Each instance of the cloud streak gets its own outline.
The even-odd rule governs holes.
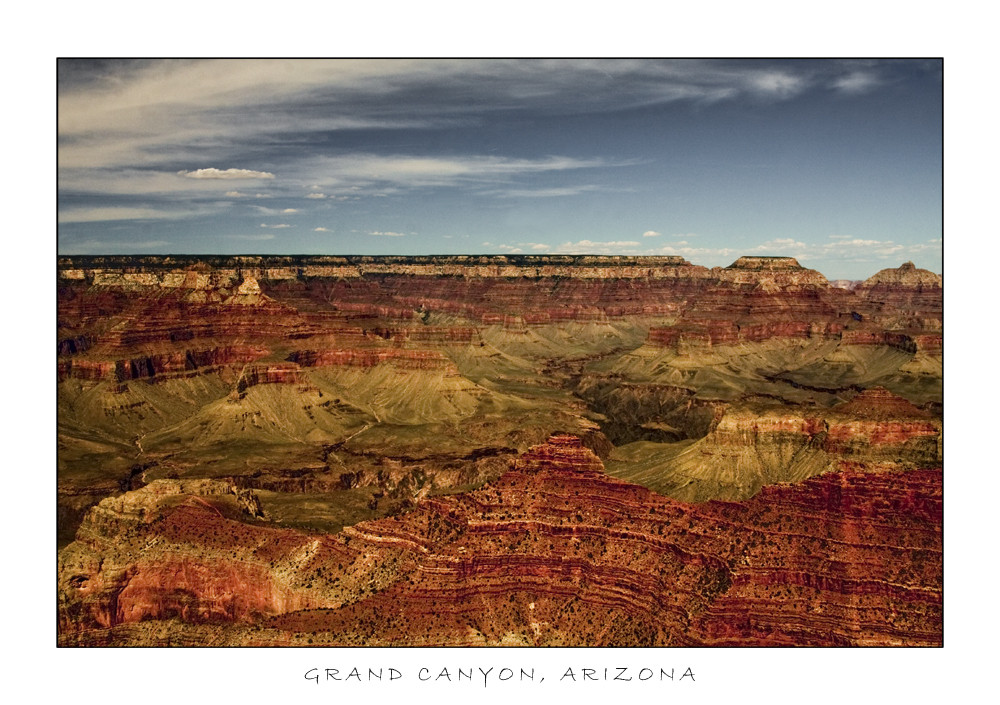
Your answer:
[[[196,179],[228,179],[226,180],[239,179],[243,180],[252,179],[274,179],[275,175],[269,172],[232,168],[222,170],[217,168],[204,168],[193,171],[179,171],[178,174],[187,178]]]
[[[376,185],[387,185],[391,187],[422,187],[467,185],[500,181],[527,175],[626,165],[632,162],[612,162],[606,159],[551,156],[534,159],[473,155],[451,157],[369,154],[356,154],[318,159],[306,167],[310,179],[322,184],[328,190],[342,189],[349,193],[356,193]],[[574,188],[546,194],[542,188],[542,195],[569,195]],[[538,195],[539,191],[524,189],[517,195]]]
[[[60,163],[64,167],[124,166],[170,154],[226,153],[232,144],[250,141],[267,143],[286,133],[313,134],[366,129],[399,130],[412,128],[443,129],[479,123],[490,113],[515,109],[561,114],[600,113],[673,102],[707,103],[745,99],[783,101],[821,85],[833,85],[845,93],[876,86],[871,70],[864,72],[849,64],[834,62],[651,60],[298,60],[228,60],[164,61],[129,64],[74,63],[74,71],[60,71],[59,92]],[[252,172],[256,170],[212,168],[193,172]],[[219,174],[193,178],[268,178]]]

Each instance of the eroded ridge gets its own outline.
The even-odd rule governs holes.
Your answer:
[[[312,535],[260,525],[232,490],[221,484],[173,487],[151,485],[93,509],[78,537],[60,559],[62,643],[169,643],[384,645],[935,645],[941,643],[941,474],[939,469],[878,472],[842,470],[796,484],[771,486],[749,501],[688,505],[602,473],[602,462],[575,437],[561,435],[522,454],[500,478],[476,491],[425,500],[406,515],[361,523],[338,535]]]

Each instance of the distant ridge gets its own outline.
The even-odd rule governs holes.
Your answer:
[[[647,274],[642,270],[659,270],[697,276],[708,276],[710,272],[783,272],[820,273],[802,266],[794,257],[774,256],[741,256],[728,266],[710,268],[692,263],[681,256],[583,255],[556,254],[520,255],[273,255],[247,254],[235,255],[191,254],[145,255],[67,255],[57,257],[57,268],[65,279],[68,271],[99,270],[143,271],[170,270],[206,271],[215,269],[254,270],[309,268],[357,267],[373,273],[387,272],[394,267],[415,267],[424,269],[405,272],[411,274],[435,274],[426,268],[447,267],[439,273],[456,275],[464,268],[495,268],[494,276],[526,276],[523,272],[512,272],[524,268],[538,268],[528,276],[565,276],[564,268],[572,270],[618,268],[616,275],[630,278]],[[884,269],[864,283],[869,286],[881,279],[917,279],[940,282],[940,275],[913,267],[912,263],[907,263],[897,269]],[[838,280],[833,286],[843,286],[847,280]],[[307,270],[299,273],[311,277]],[[477,275],[486,275],[481,269]]]

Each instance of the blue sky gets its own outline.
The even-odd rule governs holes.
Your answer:
[[[833,278],[862,278],[907,260],[940,273],[942,247],[942,64],[933,60],[639,60],[566,61],[300,60],[59,61],[59,254],[174,253],[388,254],[517,253],[678,254],[702,266],[727,265],[742,254],[789,255]]]

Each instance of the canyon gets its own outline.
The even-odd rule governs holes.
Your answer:
[[[943,643],[943,280],[907,262],[858,282],[835,282],[787,257],[740,257],[727,267],[705,268],[676,257],[535,256],[176,256],[59,257],[57,269],[58,644],[69,646],[351,646],[848,646],[935,646]]]

